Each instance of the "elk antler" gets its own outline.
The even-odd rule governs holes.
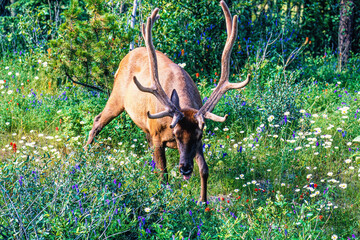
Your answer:
[[[179,107],[174,104],[169,98],[161,86],[159,81],[158,72],[158,68],[156,54],[152,39],[151,31],[154,23],[159,17],[158,13],[159,9],[157,7],[153,12],[151,16],[147,20],[146,29],[144,24],[142,24],[142,32],[149,58],[149,65],[150,75],[153,85],[149,88],[142,86],[135,76],[133,78],[134,82],[140,91],[151,93],[165,106],[166,110],[162,112],[154,114],[147,113],[149,118],[152,119],[163,118],[161,117],[169,116],[173,118],[172,122],[170,126],[172,128],[184,117],[183,113],[178,109]],[[178,98],[177,93],[173,89],[172,98]]]
[[[223,52],[221,62],[221,76],[218,85],[204,105],[200,109],[196,115],[200,126],[202,126],[204,118],[210,119],[218,122],[222,122],[226,120],[227,116],[221,117],[211,113],[211,112],[224,94],[231,89],[237,89],[245,87],[249,83],[250,77],[249,73],[245,81],[238,83],[229,83],[230,55],[237,35],[238,25],[238,18],[236,14],[233,19],[228,7],[224,1],[221,1],[220,4],[223,10],[225,17],[226,21],[227,33],[227,38],[225,46]]]

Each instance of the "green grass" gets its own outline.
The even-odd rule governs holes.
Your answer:
[[[77,86],[56,87],[47,67],[37,63],[22,64],[17,60],[7,60],[0,64],[0,80],[7,80],[0,83],[0,157],[0,233],[11,239],[86,239],[172,239],[329,239],[335,235],[342,239],[359,238],[360,214],[359,208],[360,200],[360,156],[355,138],[360,135],[359,120],[359,94],[352,83],[320,82],[305,85],[296,97],[297,108],[291,108],[288,122],[284,125],[284,115],[277,115],[271,123],[267,119],[275,105],[269,105],[267,116],[256,107],[261,101],[252,97],[251,87],[240,94],[236,91],[231,92],[217,105],[217,114],[231,113],[228,121],[222,124],[208,122],[203,139],[206,159],[210,169],[209,188],[209,205],[199,204],[200,181],[197,169],[190,181],[183,181],[177,169],[178,153],[174,150],[167,150],[169,178],[169,184],[165,186],[160,184],[144,135],[125,113],[115,119],[101,132],[91,150],[85,153],[82,149],[94,118],[103,108],[107,99],[105,95],[89,92]],[[199,88],[203,95],[208,95],[210,87],[204,78]],[[349,108],[342,113],[338,108],[345,106]],[[322,73],[328,74],[322,65]]]

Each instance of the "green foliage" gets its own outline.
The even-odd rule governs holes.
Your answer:
[[[53,52],[52,65],[55,69],[55,75],[65,71],[70,75],[73,75],[82,82],[99,85],[108,90],[112,89],[113,77],[121,59],[127,54],[132,32],[126,28],[126,15],[119,16],[108,12],[104,6],[103,1],[96,1],[88,0],[84,9],[80,8],[78,1],[72,1],[70,8],[63,13],[67,20],[60,26],[59,33],[59,37],[55,40],[51,41],[51,51]],[[87,16],[87,19],[80,19],[81,14]]]

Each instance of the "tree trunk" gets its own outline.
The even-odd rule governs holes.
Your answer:
[[[12,6],[11,9],[11,16],[14,17],[15,17],[16,13],[14,8]],[[11,5],[15,3],[16,0],[10,0],[10,3]]]
[[[338,70],[340,71],[345,68],[348,60],[349,55],[351,48],[352,35],[353,29],[354,4],[354,0],[341,0],[340,7],[340,16],[338,36],[338,49],[339,53],[338,60]]]
[[[134,29],[136,18],[136,14],[137,4],[138,6],[137,0],[134,0],[133,7],[132,15],[131,16],[130,26],[133,30]],[[134,47],[135,41],[133,40],[130,44],[130,51],[134,49]]]

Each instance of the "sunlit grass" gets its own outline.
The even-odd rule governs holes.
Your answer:
[[[209,205],[199,203],[200,182],[197,170],[189,181],[183,181],[178,171],[178,152],[167,149],[169,178],[169,185],[161,185],[144,135],[125,114],[116,119],[103,130],[88,153],[82,149],[94,117],[103,109],[107,96],[84,90],[76,86],[57,87],[48,83],[44,60],[34,67],[27,65],[24,69],[17,61],[0,64],[0,138],[0,184],[1,188],[0,223],[7,232],[7,236],[15,239],[54,236],[61,238],[112,238],[129,236],[133,238],[200,238],[302,239],[315,238],[328,239],[337,236],[343,238],[357,238],[359,234],[360,172],[359,138],[359,92],[344,88],[344,83],[312,83],[305,87],[297,98],[303,107],[297,112],[285,112],[278,118],[271,117],[261,118],[257,115],[245,116],[240,119],[232,118],[222,125],[209,123],[203,138],[205,156],[210,169],[209,188]],[[228,112],[241,111],[232,104],[221,103],[221,110]],[[247,102],[252,94],[245,91],[241,96]],[[293,114],[299,114],[299,120],[290,120]],[[227,97],[236,98],[238,93],[228,93]]]

